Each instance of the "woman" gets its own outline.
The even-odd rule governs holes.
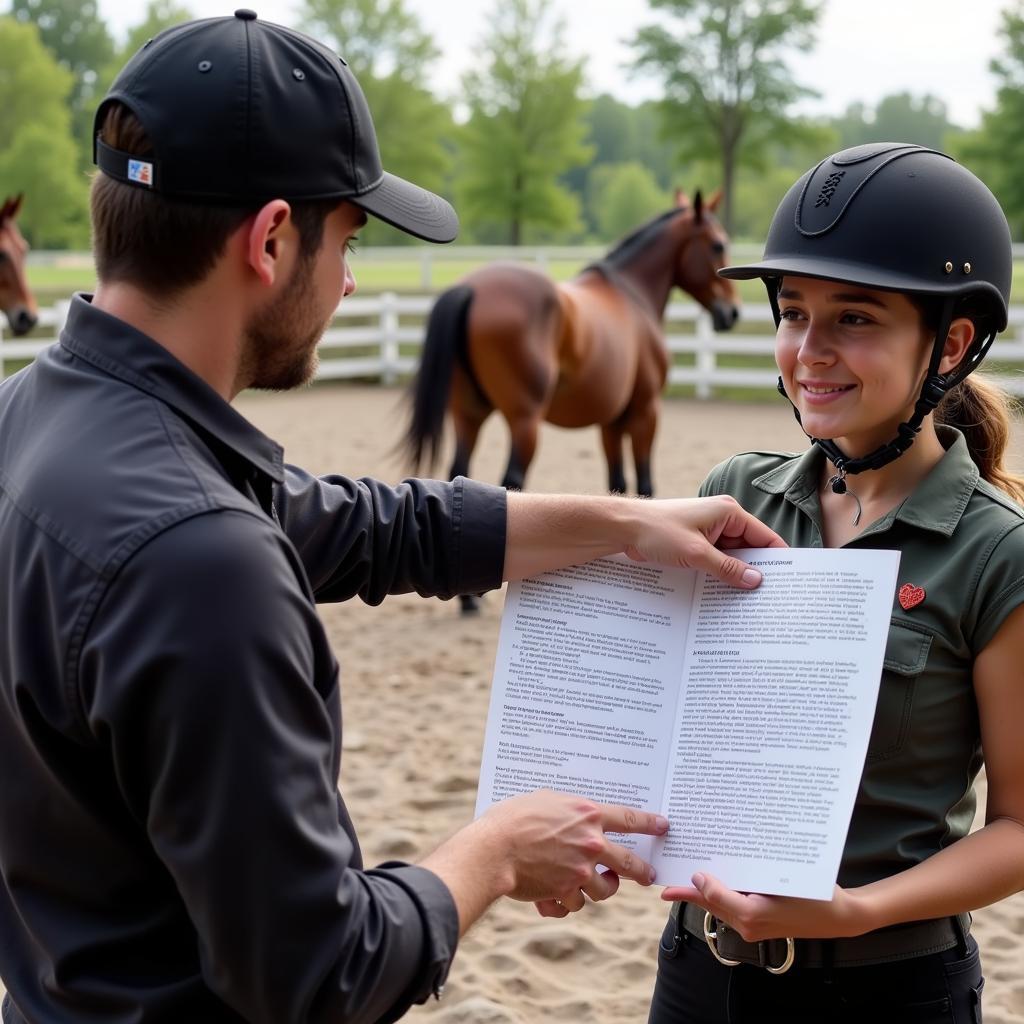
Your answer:
[[[763,279],[776,316],[779,385],[813,444],[800,456],[755,452],[735,456],[712,471],[701,492],[731,494],[793,545],[898,548],[901,562],[875,722],[834,896],[830,902],[737,893],[709,875],[695,874],[692,887],[668,888],[662,896],[676,902],[662,940],[650,1024],[800,1021],[980,1022],[982,973],[968,912],[1024,889],[1024,514],[1024,482],[1002,467],[1009,418],[997,390],[968,377],[1006,322],[1012,260],[1008,227],[996,200],[978,179],[946,156],[916,146],[879,143],[844,151],[825,160],[795,183],[775,213],[762,262],[723,269],[725,277]],[[987,824],[968,837],[975,805],[973,785],[984,752],[988,781]]]

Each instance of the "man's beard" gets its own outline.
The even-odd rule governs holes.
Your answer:
[[[281,296],[249,319],[245,329],[241,374],[243,386],[258,389],[279,391],[293,389],[308,383],[315,376],[319,361],[317,345],[330,321],[316,318],[316,297],[313,279],[315,259],[302,256]]]

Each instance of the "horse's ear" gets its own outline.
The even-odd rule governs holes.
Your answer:
[[[12,203],[11,197],[9,197],[4,200],[2,207],[0,205],[0,227],[7,220]]]
[[[674,191],[674,204],[676,208],[682,209],[686,210],[689,206],[689,201],[684,190],[678,187]]]
[[[723,190],[720,188],[714,192],[707,205],[709,210],[714,213],[719,207],[722,201],[724,195]]]
[[[694,219],[696,222],[700,222],[702,218],[704,205],[701,191],[697,190],[694,197]]]
[[[24,193],[19,193],[12,201],[10,210],[8,211],[8,215],[11,219],[15,218],[20,210],[24,199]]]

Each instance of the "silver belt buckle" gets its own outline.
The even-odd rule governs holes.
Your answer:
[[[703,933],[705,941],[716,960],[726,966],[733,967],[739,965],[742,961],[735,960],[724,957],[717,948],[717,921],[710,912],[706,910],[703,923]],[[792,967],[795,956],[795,945],[793,937],[786,937],[786,955],[782,963],[777,966],[765,965],[765,970],[774,975],[780,975],[785,973]]]

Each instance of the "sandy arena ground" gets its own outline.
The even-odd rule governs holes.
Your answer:
[[[464,622],[454,604],[403,595],[373,609],[358,603],[322,607],[323,618],[343,667],[346,748],[341,782],[362,838],[367,864],[389,859],[415,860],[471,818],[502,597],[489,595],[480,618]],[[625,884],[617,897],[562,921],[540,919],[531,906],[507,902],[497,905],[462,942],[443,1000],[412,1011],[409,1020],[431,1015],[436,1024],[641,1024],[645,1021],[665,908],[653,890]],[[399,462],[389,454],[403,423],[399,391],[368,387],[320,386],[293,395],[247,395],[237,403],[241,411],[286,447],[288,459],[316,472],[375,476],[393,482],[403,476]],[[673,402],[665,404],[654,460],[655,485],[660,496],[690,495],[710,467],[727,455],[750,447],[800,449],[802,438],[786,405]],[[985,1024],[1016,1024],[1024,1020],[1024,894],[976,914],[975,930],[986,956]],[[597,430],[569,432],[546,427],[527,485],[536,490],[601,493],[606,483]],[[472,472],[483,480],[499,480],[506,456],[505,425],[494,417],[484,430]],[[1024,471],[1024,428],[1016,428],[1014,466]]]
[[[454,604],[408,596],[392,598],[376,609],[357,603],[322,607],[323,617],[343,667],[346,751],[341,781],[361,835],[368,864],[390,858],[415,859],[471,818],[502,597],[490,595],[478,620],[462,621]],[[411,1020],[429,1014],[446,1024],[638,1024],[645,1021],[665,909],[656,891],[626,884],[615,898],[562,921],[539,919],[532,907],[508,902],[494,908],[463,942],[442,1001],[412,1011]],[[403,423],[399,391],[322,385],[291,396],[245,396],[238,407],[286,448],[288,459],[314,471],[376,476],[394,482],[404,474],[398,461],[389,455]],[[660,426],[654,462],[655,486],[660,495],[690,495],[713,464],[736,451],[756,447],[800,449],[802,436],[782,400],[768,404],[667,402]],[[976,914],[976,932],[986,956],[986,1024],[1024,1022],[1024,895]],[[606,482],[597,432],[545,428],[527,486],[535,490],[601,493]],[[482,479],[498,481],[507,455],[504,422],[493,416],[483,433],[471,472]],[[1024,470],[1024,428],[1017,428],[1013,464]]]

